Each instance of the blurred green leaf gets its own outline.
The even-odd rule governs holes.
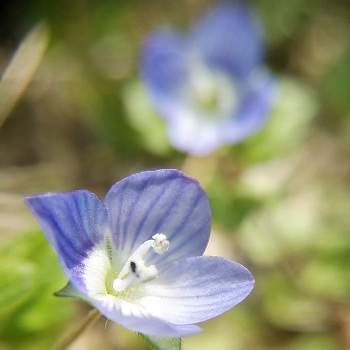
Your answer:
[[[302,28],[302,24],[307,20],[307,16],[310,16],[315,10],[317,1],[309,1],[306,3],[302,0],[294,0],[287,3],[283,3],[277,0],[256,0],[255,2],[259,11],[264,21],[264,27],[266,34],[267,40],[274,44],[279,43],[294,35]]]
[[[18,264],[14,261],[3,261],[0,265],[0,320],[24,303],[31,297],[33,289],[35,288],[34,281],[35,283],[35,268],[31,263]]]
[[[336,110],[349,118],[350,118],[350,101],[349,97],[350,85],[350,51],[348,51],[346,55],[345,55],[330,69],[326,75],[323,80],[322,86],[322,90],[327,94],[328,99]]]
[[[261,205],[261,202],[255,198],[253,198],[242,191],[236,184],[229,183],[223,176],[216,175],[207,187],[214,220],[226,228],[234,228],[240,225],[242,221]]]
[[[335,337],[328,334],[323,333],[305,334],[303,333],[295,338],[287,348],[287,350],[339,350],[338,341]]]
[[[68,282],[63,288],[55,292],[54,295],[58,297],[68,297],[75,298],[79,299],[86,300],[85,296],[77,290],[75,289],[71,283],[72,282]]]
[[[249,138],[244,142],[236,147],[237,150],[244,161],[253,162],[272,159],[278,157],[285,156],[294,151],[303,142],[310,131],[311,123],[318,110],[318,102],[314,92],[304,84],[297,80],[292,78],[282,78],[280,82],[278,94],[276,103],[266,124],[257,134]]]
[[[167,155],[171,150],[171,149],[165,129],[164,121],[156,114],[145,89],[144,85],[140,82],[136,81],[131,83],[125,88],[124,95],[124,101],[126,108],[129,122],[139,133],[146,148],[151,152],[157,155]]]
[[[59,284],[63,283],[64,277],[55,255],[47,240],[41,232],[27,232],[0,246],[0,339],[8,344],[15,344],[15,349],[30,348],[39,348],[39,342],[42,348],[49,348],[55,337],[61,330],[64,324],[72,314],[71,303],[54,298],[53,292]]]
[[[149,336],[142,334],[140,334],[151,346],[153,350],[181,350],[181,338],[165,338]]]
[[[300,331],[315,331],[323,329],[327,325],[329,318],[329,308],[318,299],[312,296],[309,296],[300,291],[291,277],[288,267],[285,265],[283,270],[272,274],[262,282],[264,296],[263,303],[263,310],[268,320],[277,327],[289,330]]]

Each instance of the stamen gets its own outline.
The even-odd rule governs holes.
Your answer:
[[[114,280],[113,285],[113,289],[118,292],[121,292],[126,289],[130,283],[126,278],[125,280],[117,278],[117,279]]]
[[[131,271],[134,273],[136,273],[136,263],[133,261],[131,261],[130,264]]]
[[[158,233],[152,236],[152,240],[148,240],[141,244],[135,251],[128,259],[123,267],[120,272],[118,276],[113,283],[113,289],[118,292],[122,292],[123,291],[132,284],[140,282],[144,282],[148,281],[157,277],[158,273],[156,266],[152,265],[146,266],[144,262],[144,258],[148,252],[152,248],[156,254],[162,254],[168,250],[170,243],[167,239],[166,235],[162,233]]]

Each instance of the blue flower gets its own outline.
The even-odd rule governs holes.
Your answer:
[[[262,127],[270,111],[276,91],[275,80],[263,69],[264,49],[261,29],[252,13],[241,5],[232,5],[225,3],[216,7],[193,28],[187,36],[169,29],[165,29],[152,34],[146,39],[141,68],[146,86],[156,109],[165,118],[170,139],[176,148],[193,154],[206,155],[221,145],[239,142]]]
[[[50,193],[27,197],[26,201],[39,222],[48,239],[56,251],[64,271],[74,288],[80,292],[88,302],[100,310],[103,315],[131,330],[155,336],[183,336],[196,333],[201,330],[196,324],[219,315],[233,307],[247,297],[254,285],[254,279],[248,270],[239,264],[219,257],[202,256],[208,242],[211,224],[211,215],[207,197],[198,182],[175,170],[156,170],[134,174],[114,184],[103,201],[90,191],[80,190],[64,193]]]

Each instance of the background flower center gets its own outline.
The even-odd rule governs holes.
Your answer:
[[[213,119],[222,119],[229,115],[236,109],[238,101],[238,90],[232,77],[217,69],[213,69],[199,60],[192,60],[190,64],[189,73],[190,71],[188,84],[185,89],[185,97],[190,107],[195,110],[200,115],[206,118]]]

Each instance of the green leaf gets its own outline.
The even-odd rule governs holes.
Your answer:
[[[171,148],[166,131],[166,127],[163,119],[155,113],[154,109],[146,90],[143,84],[137,81],[128,84],[125,88],[123,97],[127,113],[127,119],[129,123],[134,129],[138,131],[144,147],[149,151],[158,156],[164,156],[168,155],[172,148]]]
[[[140,333],[140,337],[141,336],[150,344],[152,349],[157,350],[181,350],[181,338],[169,338],[149,336]]]
[[[55,292],[54,295],[58,297],[68,297],[80,299],[87,301],[86,297],[80,292],[76,289],[74,287],[71,283],[72,282],[68,282],[65,287]]]
[[[35,267],[29,263],[18,264],[14,261],[9,261],[2,258],[0,266],[0,320],[11,312],[13,312],[31,298],[35,290],[34,277],[35,279]]]
[[[52,297],[52,291],[65,281],[64,277],[53,250],[42,233],[38,231],[24,232],[11,240],[0,242],[0,335],[1,343],[5,348],[26,349],[47,349],[52,348],[52,343],[62,330],[73,313],[72,302],[61,300]]]
[[[301,145],[309,134],[313,119],[316,115],[319,108],[319,103],[313,90],[299,80],[293,78],[285,77],[279,81],[277,100],[275,104],[266,124],[260,131],[235,147],[236,151],[239,150],[243,161],[258,162],[284,156],[293,153],[297,147]]]

